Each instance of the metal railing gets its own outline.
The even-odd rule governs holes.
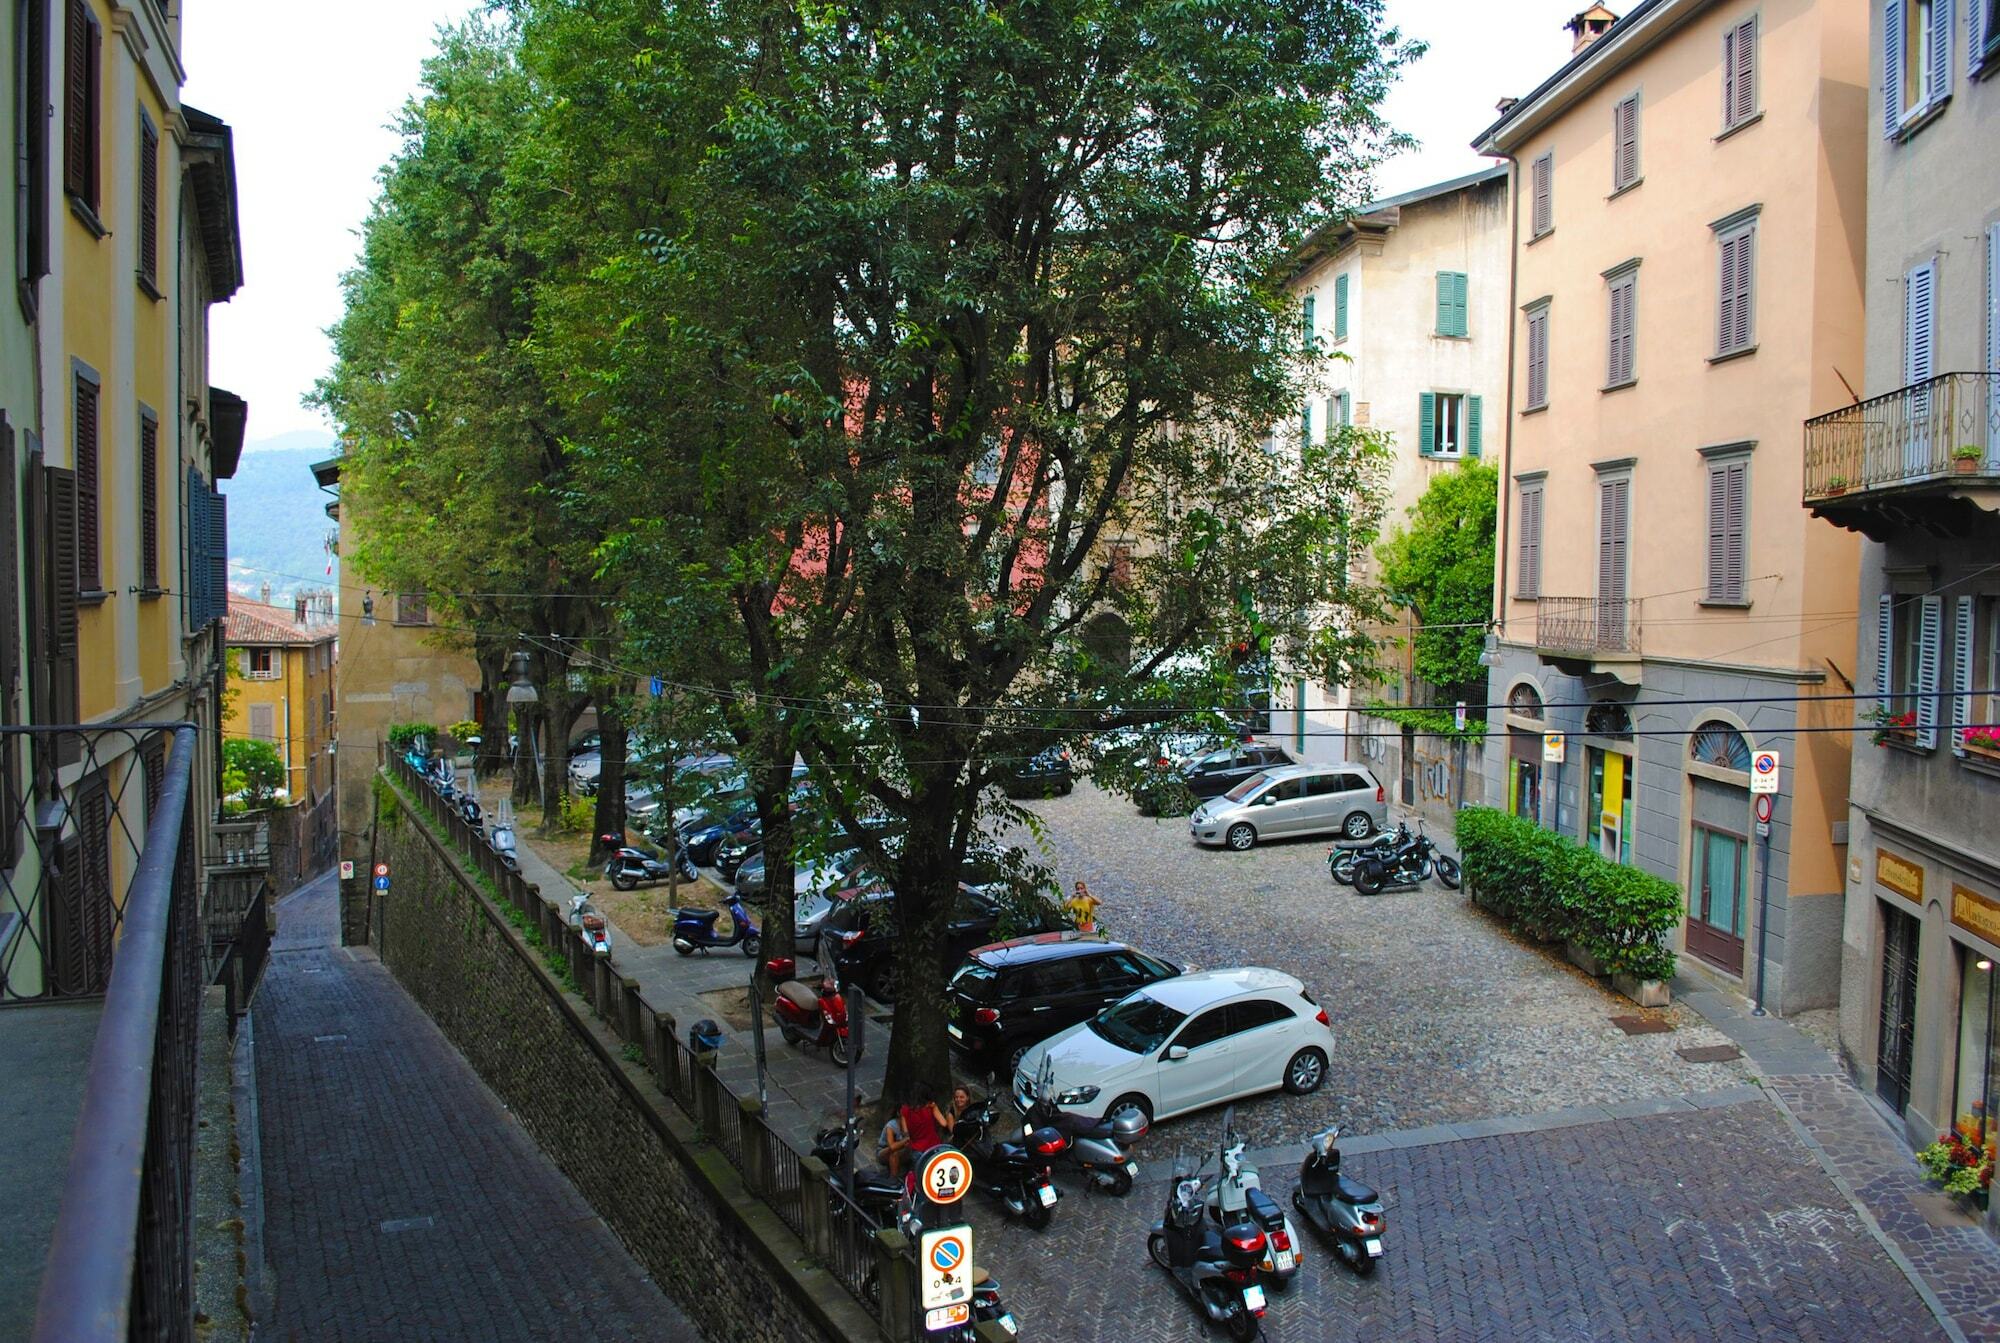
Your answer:
[[[211,869],[267,869],[270,864],[270,841],[268,820],[260,818],[216,822],[212,829],[212,847],[209,865]]]
[[[8,986],[19,996],[53,998],[101,992],[104,998],[37,1304],[34,1343],[108,1343],[122,1339],[193,1339],[191,1228],[196,1040],[202,987],[202,959],[190,790],[196,729],[175,723],[96,730],[69,728],[6,729],[0,736],[12,748],[25,740],[37,756],[30,800],[19,805],[34,820],[35,850],[18,856],[8,873],[8,895],[20,903],[15,877],[35,891],[29,923],[43,933],[28,946],[46,970],[30,996],[26,960],[12,961]],[[45,771],[42,765],[66,754],[47,750],[76,738],[84,746],[77,766]],[[120,900],[109,875],[123,869],[133,874]],[[110,862],[119,845],[131,845],[133,861]]]
[[[2000,477],[2000,372],[1957,372],[1944,374],[1806,421],[1804,425],[1803,501],[1810,504],[1858,492],[1903,486],[1949,476]]]
[[[1536,647],[1543,650],[1589,654],[1638,654],[1641,649],[1640,600],[1581,597],[1539,597],[1536,604],[1537,624]]]

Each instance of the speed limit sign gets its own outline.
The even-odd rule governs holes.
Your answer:
[[[970,1185],[972,1171],[969,1159],[955,1148],[940,1147],[929,1154],[921,1167],[918,1178],[918,1186],[932,1202],[943,1205],[954,1203],[963,1197]]]

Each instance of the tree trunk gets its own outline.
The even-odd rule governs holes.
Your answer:
[[[533,745],[538,716],[535,706],[526,704],[517,707],[514,714],[516,742],[513,757],[512,800],[517,808],[527,804],[534,794],[534,754]]]
[[[796,955],[796,929],[793,893],[794,882],[793,831],[791,816],[791,761],[788,756],[782,763],[770,762],[755,772],[754,795],[762,828],[766,883],[759,919],[763,958],[754,973],[768,989],[772,980],[765,966],[773,959],[793,959]],[[831,968],[822,951],[821,964]]]
[[[480,713],[481,744],[475,763],[475,779],[492,778],[508,766],[510,755],[507,744],[509,716],[505,697],[507,688],[505,673],[508,655],[504,644],[488,641],[477,646],[476,653],[481,676]]]
[[[954,856],[955,789],[945,780],[933,787],[918,786],[896,871],[897,944],[895,959],[897,986],[885,1088],[886,1097],[900,1103],[920,1085],[927,1085],[947,1096],[952,1072],[945,1028],[945,969],[943,951],[951,913],[957,898],[957,862]]]
[[[587,701],[583,696],[569,693],[544,691],[543,702],[545,728],[542,762],[543,824],[538,833],[544,838],[554,834],[561,817],[562,805],[566,795],[567,775],[566,747],[575,723]],[[620,785],[622,805],[622,780]]]
[[[589,862],[594,867],[606,861],[612,848],[623,843],[627,822],[625,794],[626,768],[626,731],[624,719],[613,692],[597,695],[601,767],[595,803]],[[610,845],[603,843],[606,836],[613,837]]]

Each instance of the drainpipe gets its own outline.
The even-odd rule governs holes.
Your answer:
[[[1499,488],[1498,532],[1496,550],[1496,588],[1495,633],[1504,631],[1508,598],[1508,564],[1511,511],[1511,469],[1513,432],[1515,427],[1513,362],[1517,337],[1512,315],[1518,310],[1519,193],[1518,159],[1513,153],[1502,155],[1508,165],[1508,185],[1510,201],[1509,288],[1507,311],[1505,418]]]

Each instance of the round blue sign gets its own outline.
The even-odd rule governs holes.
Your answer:
[[[963,1257],[964,1249],[963,1243],[955,1239],[944,1239],[933,1247],[931,1258],[935,1267],[942,1271],[949,1271],[957,1266]]]

